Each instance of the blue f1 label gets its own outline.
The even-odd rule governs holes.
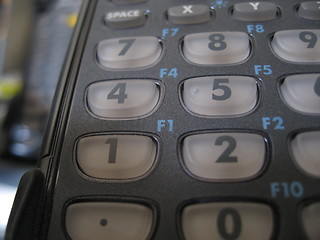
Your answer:
[[[157,130],[158,132],[162,132],[164,130],[168,130],[166,131],[172,132],[173,130],[174,125],[174,121],[172,120],[158,120],[157,125]]]

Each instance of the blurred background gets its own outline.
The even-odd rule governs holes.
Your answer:
[[[52,100],[64,59],[75,24],[82,0],[0,0],[0,240],[4,240],[4,233],[19,180],[24,173],[35,166]]]

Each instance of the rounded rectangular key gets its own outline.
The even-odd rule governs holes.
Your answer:
[[[145,24],[147,20],[147,18],[143,11],[138,9],[133,9],[129,10],[126,10],[110,12],[107,13],[104,20],[106,25],[113,28],[129,28],[141,26]]]
[[[120,38],[104,40],[99,43],[97,47],[97,59],[100,65],[105,68],[117,70],[136,69],[153,66],[159,59],[162,53],[162,46],[158,38],[149,36],[138,36],[134,37]]]
[[[172,7],[168,9],[167,15],[168,21],[174,24],[193,24],[206,22],[210,20],[211,16],[210,12],[210,8],[206,5],[198,4],[193,5],[189,4],[188,5],[184,5]]]
[[[98,117],[112,119],[128,119],[144,117],[150,114],[159,105],[161,93],[160,92],[161,87],[159,86],[158,82],[151,80],[127,79],[129,80],[116,80],[96,82],[90,85],[87,90],[87,103],[89,111]]]
[[[298,133],[291,142],[291,150],[295,163],[306,173],[314,177],[320,177],[320,131],[312,131],[308,132]]]
[[[309,240],[319,240],[320,238],[320,230],[319,226],[320,220],[320,202],[315,202],[303,208],[301,213],[302,223],[306,234]]]
[[[301,29],[297,30],[288,30],[280,31],[276,32],[272,40],[271,41],[271,45],[272,49],[277,56],[282,59],[295,63],[320,63],[320,30],[314,29]]]
[[[303,18],[311,20],[320,20],[320,1],[307,1],[301,3],[298,10],[298,15]]]
[[[233,16],[237,19],[243,21],[266,21],[274,19],[277,17],[277,7],[275,3],[269,2],[245,2],[243,3],[237,3],[234,5],[233,12]]]
[[[218,116],[232,116],[246,113],[254,108],[258,100],[258,91],[256,81],[254,78],[243,76],[211,76],[209,77],[201,77],[188,79],[183,83],[182,94],[182,99],[187,109],[193,113],[203,116],[211,117]]]
[[[202,203],[189,205],[183,209],[182,216],[182,230],[185,240],[193,240],[197,239],[206,240],[224,240],[228,239],[241,240],[270,240],[274,231],[274,222],[272,209],[266,204],[250,202],[214,202],[212,203]]]
[[[193,64],[208,65],[231,64],[239,63],[247,59],[250,54],[251,49],[250,40],[248,34],[241,32],[207,32],[203,33],[199,33],[191,34],[185,36],[183,43],[182,49],[184,57]]]
[[[299,74],[297,75],[293,75],[286,77],[283,83],[280,87],[281,93],[285,101],[290,107],[299,112],[305,114],[320,114],[320,74]]]
[[[221,133],[207,133],[190,135],[184,138],[182,144],[182,158],[183,164],[187,170],[193,176],[198,179],[205,181],[243,181],[254,177],[261,172],[266,160],[266,146],[264,138],[257,134],[249,133],[223,132]]]
[[[128,240],[128,239],[135,240],[149,239],[152,229],[154,217],[153,218],[154,213],[150,208],[144,205],[140,204],[121,202],[81,202],[79,203],[75,203],[68,206],[66,212],[66,229],[68,234],[72,240],[103,240],[107,239]]]
[[[156,140],[149,136],[128,134],[126,135],[116,134],[118,135],[100,135],[83,137],[77,142],[76,149],[76,157],[77,163],[81,171],[86,175],[95,178],[105,180],[132,180],[146,175],[152,168],[156,162],[158,146]]]

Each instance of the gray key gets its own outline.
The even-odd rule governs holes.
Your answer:
[[[225,133],[209,133],[190,135],[185,138],[182,144],[182,156],[184,165],[193,176],[204,181],[242,181],[256,176],[261,170],[265,162],[265,156],[266,148],[264,138],[258,134],[246,133],[227,132]]]
[[[298,134],[291,142],[291,150],[293,158],[296,164],[299,168],[303,170],[303,172],[314,177],[320,178],[320,163],[319,159],[320,153],[320,131],[312,131],[308,132],[303,132]]]
[[[251,50],[249,37],[247,33],[241,32],[206,32],[204,33],[198,33],[186,35],[184,39],[183,50],[184,55],[186,59],[192,63],[204,65],[229,64],[238,63],[246,59],[249,55]]]
[[[251,239],[267,240],[271,239],[274,231],[274,220],[272,208],[265,204],[252,202],[211,202],[207,203],[191,204],[184,208],[181,217],[182,222],[181,224],[185,240],[253,240]]]
[[[320,114],[320,74],[298,74],[296,75],[291,75],[286,77],[283,83],[280,88],[284,101],[292,108],[297,111],[304,114]]]
[[[238,3],[234,5],[233,14],[234,17],[239,20],[244,21],[266,21],[271,20],[277,17],[277,7],[274,3],[268,2],[246,2],[244,3]]]
[[[171,23],[176,24],[193,24],[207,22],[211,17],[210,10],[208,6],[204,5],[196,4],[198,5],[185,5],[173,7],[169,8],[168,13],[168,19]]]
[[[155,109],[159,102],[160,96],[160,90],[156,81],[151,80],[131,79],[125,80],[102,81],[91,84],[88,88],[87,95],[87,99],[88,109],[97,117],[112,119],[131,119],[144,117],[151,113]]]
[[[320,239],[320,230],[319,226],[320,218],[320,203],[319,201],[303,207],[301,214],[301,216],[303,227],[307,236],[309,240],[316,240]]]
[[[207,77],[199,77],[186,80],[183,85],[182,99],[188,110],[196,114],[209,117],[218,116],[237,115],[246,113],[253,109],[257,102],[258,98],[256,81],[254,78],[243,76],[209,76]]]
[[[141,26],[145,24],[147,20],[147,18],[143,11],[141,10],[133,9],[135,10],[129,10],[110,12],[105,16],[105,24],[110,27],[115,28],[125,28],[136,27]]]
[[[149,239],[152,230],[153,220],[153,211],[147,206],[140,204],[121,202],[81,202],[79,203],[74,203],[68,206],[66,210],[66,215],[65,219],[66,229],[71,239],[76,240],[103,240],[107,239],[128,240],[128,239],[135,240]]]
[[[162,47],[159,41],[156,37],[142,36],[138,37],[133,37],[110,39],[102,41],[98,44],[97,51],[97,55],[98,61],[103,67],[111,69],[134,69],[151,66],[160,58],[162,51]]]
[[[89,136],[81,138],[77,144],[76,156],[78,165],[83,173],[90,177],[102,180],[115,180],[119,181],[124,180],[132,180],[146,175],[151,169],[153,167],[156,160],[157,152],[157,143],[149,136],[132,135],[127,135],[105,135]]]
[[[298,15],[303,18],[305,18],[311,20],[320,20],[320,1],[309,1],[307,2],[302,2],[298,10]]]
[[[271,42],[271,46],[276,55],[283,59],[291,62],[302,63],[320,63],[320,30],[312,29],[302,29],[300,30],[287,30],[276,32]]]

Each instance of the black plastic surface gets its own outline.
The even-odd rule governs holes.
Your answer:
[[[42,194],[44,189],[44,185],[45,181],[43,173],[40,170],[36,169],[28,172],[22,177],[18,188],[13,207],[9,220],[8,226],[7,227],[5,240],[32,240],[37,239],[37,233],[39,229],[40,224],[38,221],[38,219],[42,204]]]
[[[64,97],[58,114],[51,115],[59,118],[59,129],[52,131],[47,143],[55,139],[54,149],[48,143],[44,149],[53,156],[51,171],[48,175],[46,205],[43,212],[42,239],[55,240],[69,239],[65,230],[64,221],[65,210],[69,202],[84,199],[141,199],[147,199],[157,204],[157,217],[152,240],[183,239],[180,223],[181,208],[186,204],[213,201],[251,201],[267,203],[274,211],[274,224],[273,239],[284,240],[306,240],[299,217],[300,206],[309,201],[320,201],[320,180],[306,175],[293,162],[289,147],[289,141],[296,133],[320,129],[320,115],[307,115],[298,113],[289,108],[282,99],[279,92],[279,84],[286,75],[305,73],[319,73],[319,64],[294,64],[283,61],[276,57],[269,46],[271,37],[276,31],[295,29],[319,29],[320,22],[302,19],[296,15],[296,8],[301,1],[295,0],[286,1],[274,0],[279,9],[279,18],[264,22],[242,22],[233,18],[231,12],[233,3],[244,1],[194,1],[152,0],[134,5],[117,5],[108,0],[90,1],[88,15],[81,33],[79,44],[75,49],[75,57],[72,62],[64,90]],[[265,167],[258,176],[250,180],[235,182],[204,182],[191,177],[182,167],[179,151],[182,137],[193,132],[222,132],[232,131],[251,132],[263,135],[267,142],[267,157]],[[153,135],[160,139],[160,149],[158,162],[152,173],[137,181],[128,182],[96,181],[83,177],[76,163],[75,144],[82,136],[89,134],[141,132]],[[234,117],[204,118],[193,115],[186,111],[180,100],[180,85],[187,78],[213,75],[242,75],[256,77],[259,87],[259,101],[255,109],[247,115]],[[85,93],[89,84],[98,81],[112,79],[132,79],[157,79],[165,85],[164,99],[157,111],[147,117],[135,120],[106,120],[93,117],[86,109]],[[199,66],[187,63],[181,55],[180,44],[184,36],[191,33],[215,31],[239,31],[248,32],[248,25],[260,25],[264,26],[265,32],[251,32],[252,52],[248,59],[240,64],[215,66]],[[156,65],[150,68],[127,71],[107,71],[97,65],[95,52],[97,44],[104,39],[138,36],[158,36],[164,43],[164,56]],[[202,3],[215,8],[210,21],[206,23],[193,25],[174,25],[167,22],[165,14],[169,6]],[[121,9],[137,9],[148,11],[148,21],[143,27],[117,30],[106,27],[103,22],[106,12]],[[303,187],[303,194],[298,196],[286,195],[282,192],[276,196],[272,196],[271,184],[289,185],[298,181]],[[265,130],[262,118],[279,119],[283,120],[283,128],[279,129],[274,124]],[[158,132],[157,126],[158,120],[173,120],[172,132],[167,127]],[[255,73],[255,65],[268,66],[273,70],[271,74]],[[160,76],[160,69],[177,69],[178,76]],[[174,28],[179,28],[178,34],[162,36],[162,30],[166,28],[169,32]],[[88,35],[88,25],[91,21],[90,12],[94,9],[94,14]],[[80,52],[85,43],[84,53]]]

